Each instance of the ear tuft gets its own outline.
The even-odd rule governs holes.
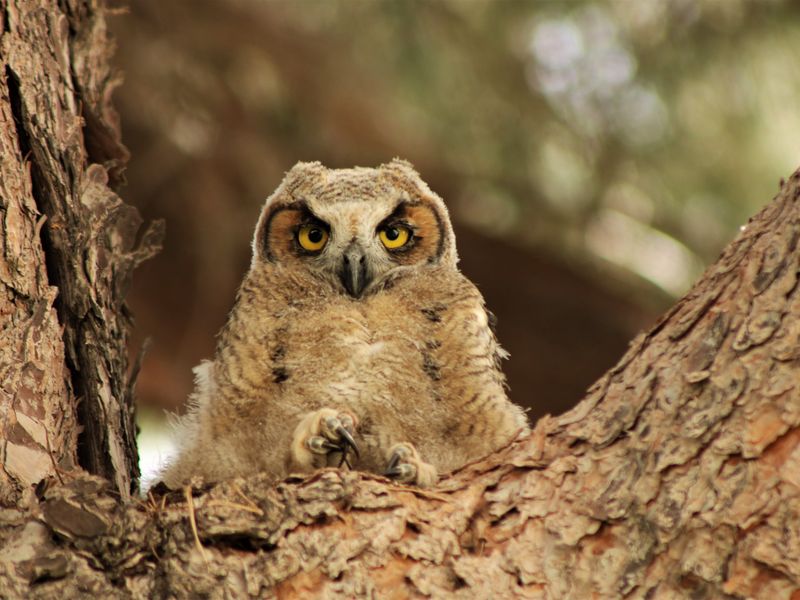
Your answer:
[[[388,163],[380,166],[383,168],[409,175],[419,177],[419,175],[410,161],[396,157]]]
[[[284,180],[288,180],[306,176],[310,174],[318,174],[328,170],[320,161],[306,162],[299,161],[287,172],[286,172]]]

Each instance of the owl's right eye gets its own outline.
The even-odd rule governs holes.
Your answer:
[[[315,224],[307,224],[300,227],[297,234],[297,241],[304,250],[311,252],[318,252],[322,250],[327,243],[329,235],[326,229],[319,225]]]

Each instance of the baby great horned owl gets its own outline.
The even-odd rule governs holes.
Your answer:
[[[297,163],[264,206],[255,231],[252,260],[227,323],[220,334],[215,357],[195,369],[197,383],[189,413],[177,423],[179,455],[161,476],[173,488],[194,475],[213,480],[265,471],[278,476],[344,463],[422,486],[432,485],[440,474],[500,448],[528,426],[523,412],[507,399],[498,363],[504,352],[495,341],[480,292],[457,269],[455,240],[446,208],[407,162],[397,160],[377,168],[330,170],[317,163]]]

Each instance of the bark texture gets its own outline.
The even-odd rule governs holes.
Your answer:
[[[399,486],[375,476],[330,469],[272,485],[263,475],[149,498],[147,502],[124,500],[136,472],[124,347],[127,324],[122,297],[131,268],[153,250],[150,242],[134,249],[137,216],[110,191],[124,156],[107,98],[115,80],[108,70],[103,15],[95,1],[63,1],[55,7],[41,0],[0,0],[2,75],[0,79],[0,187],[2,216],[0,387],[0,595],[4,598],[288,598],[292,597],[635,598],[800,598],[800,289],[800,173],[792,177],[775,200],[756,216],[696,285],[653,329],[637,338],[621,361],[590,389],[587,396],[572,412],[540,420],[530,436],[445,478],[431,492]]]
[[[126,345],[129,322],[122,299],[133,267],[152,253],[159,228],[149,230],[140,246],[134,246],[141,221],[135,209],[124,204],[111,188],[119,182],[128,153],[119,141],[119,129],[109,96],[119,80],[109,68],[110,43],[102,9],[96,0],[1,0],[0,5],[0,217],[2,251],[0,270],[3,341],[0,347],[0,502],[7,507],[22,499],[33,485],[59,468],[70,469],[78,465],[113,482],[115,490],[125,498],[137,484],[138,470]]]
[[[773,202],[750,222],[691,291],[648,332],[635,339],[625,357],[595,385],[575,409],[559,417],[541,419],[530,436],[445,478],[432,492],[401,487],[375,476],[331,469],[272,485],[262,476],[149,498],[147,502],[122,504],[109,483],[78,473],[41,492],[26,514],[3,514],[0,584],[10,597],[58,598],[86,594],[103,597],[258,598],[324,597],[603,598],[800,598],[800,320],[800,247],[800,173],[796,173]]]

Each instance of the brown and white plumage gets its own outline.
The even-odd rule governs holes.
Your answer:
[[[490,328],[480,292],[458,271],[455,241],[446,208],[407,162],[397,160],[377,168],[330,170],[317,163],[298,163],[262,209],[254,238],[252,262],[218,342],[216,357],[196,368],[197,384],[190,412],[178,422],[179,455],[161,476],[172,487],[196,475],[213,480],[265,471],[277,476],[342,462],[342,451],[353,468],[391,474],[402,480],[430,486],[438,475],[499,448],[527,426],[523,412],[507,399],[498,363],[503,354]],[[359,449],[357,456],[344,437],[351,437]],[[403,228],[409,240],[397,248],[389,247],[402,241]]]

